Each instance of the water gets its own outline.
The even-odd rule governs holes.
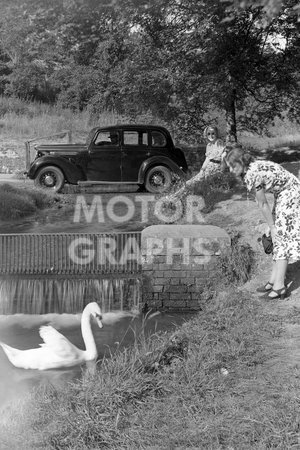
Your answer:
[[[140,303],[141,291],[140,281],[137,277],[133,278],[73,278],[69,278],[42,277],[33,279],[29,277],[12,277],[0,279],[0,314],[11,314],[22,313],[27,314],[64,313],[73,313],[82,311],[87,303],[91,301],[96,301],[104,312],[114,309],[127,310],[134,309],[138,309]]]
[[[0,280],[1,307],[0,312],[0,340],[15,348],[26,349],[37,347],[41,342],[38,331],[41,325],[50,322],[72,342],[80,348],[84,348],[78,316],[70,313],[83,310],[84,305],[89,301],[97,301],[105,312],[116,308],[127,310],[138,306],[140,288],[138,279],[77,279],[62,280],[53,278],[48,280],[12,277]],[[110,218],[106,210],[107,202],[116,194],[101,194],[104,211],[104,221],[99,221],[96,213],[90,222],[82,215],[79,222],[74,221],[74,207],[46,210],[35,216],[8,223],[0,224],[0,233],[75,233],[79,232],[90,233],[101,233],[118,231],[138,231],[155,222],[150,213],[147,222],[141,220],[140,202],[136,204],[134,194],[125,194],[134,204],[134,213],[130,220],[118,222]],[[39,372],[14,368],[0,348],[0,407],[19,397],[33,387],[46,383],[57,385],[80,377],[83,369],[79,366],[73,369]],[[105,326],[100,330],[97,326],[93,328],[100,359],[105,355],[109,355],[119,348],[130,346],[139,335],[143,323],[141,318],[123,318],[118,324]],[[147,321],[145,332],[150,333],[155,331],[171,329],[184,320],[184,316],[177,314],[161,314]],[[114,213],[122,217],[128,212],[125,202],[115,205]],[[85,195],[87,201],[92,199],[93,195]],[[45,314],[51,311],[65,314]]]
[[[35,315],[18,314],[9,316],[0,316],[0,341],[19,349],[37,348],[42,341],[38,331],[41,325],[50,323],[79,348],[84,349],[84,344],[81,336],[80,323],[80,315],[68,314],[57,314]],[[104,356],[108,357],[118,349],[130,346],[138,339],[143,329],[146,336],[157,331],[164,331],[171,330],[192,316],[186,314],[161,313],[143,322],[142,316],[122,318],[119,322],[113,325],[105,325],[100,330],[96,325],[92,326],[100,360]],[[86,366],[79,366],[66,370],[57,370],[41,371],[18,369],[13,366],[8,360],[2,349],[0,347],[0,409],[20,398],[34,387],[50,383],[55,386],[60,385],[81,377]]]
[[[59,232],[78,233],[98,233],[127,231],[140,231],[147,226],[159,223],[159,220],[154,213],[154,206],[153,195],[145,194],[126,193],[114,194],[110,193],[96,194],[83,194],[90,212],[91,204],[95,198],[101,199],[100,216],[96,212],[92,215],[86,217],[81,206],[76,215],[76,196],[69,193],[70,199],[74,200],[74,204],[60,209],[55,208],[44,210],[33,216],[19,219],[9,222],[0,223],[0,233],[55,233]],[[120,201],[114,204],[113,208],[109,206],[109,201],[119,199]],[[142,213],[142,201],[138,199],[142,199],[148,204]]]

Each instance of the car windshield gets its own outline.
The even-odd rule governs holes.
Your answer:
[[[152,134],[152,146],[155,147],[165,147],[166,145],[166,139],[164,135],[159,131],[153,131]]]
[[[94,145],[117,145],[119,141],[118,132],[114,130],[109,130],[111,131],[105,130],[100,130],[96,135],[94,141]]]

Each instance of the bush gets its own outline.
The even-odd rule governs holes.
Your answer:
[[[32,190],[19,188],[9,184],[4,184],[0,186],[0,220],[6,220],[15,219],[33,214],[38,210],[50,206],[53,201],[53,197],[45,193],[35,189]]]
[[[255,266],[255,255],[254,251],[249,244],[240,244],[240,234],[236,233],[231,238],[231,247],[222,253],[218,259],[217,272],[217,279],[220,280],[221,284],[232,285],[236,285],[244,283],[249,280],[252,272]]]

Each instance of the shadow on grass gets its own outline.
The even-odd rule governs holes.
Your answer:
[[[221,172],[214,175],[208,177],[204,180],[198,183],[198,185],[193,189],[193,194],[202,196],[205,202],[205,208],[203,209],[203,213],[209,213],[214,210],[217,204],[223,201],[227,200],[231,198],[237,194],[245,194],[246,196],[245,188],[230,172],[226,171],[227,172]]]
[[[300,146],[298,146],[298,149],[286,148],[276,149],[272,150],[268,150],[266,153],[266,159],[268,159],[272,161],[277,163],[290,162],[300,161]]]
[[[300,140],[286,143],[279,144],[273,147],[269,147],[264,150],[259,150],[252,148],[247,148],[254,156],[275,162],[280,164],[286,162],[293,162],[300,161]]]

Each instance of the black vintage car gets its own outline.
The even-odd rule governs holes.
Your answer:
[[[161,193],[167,191],[176,177],[185,178],[188,169],[183,151],[175,146],[168,130],[161,126],[145,125],[116,125],[114,126],[93,128],[89,133],[86,144],[53,144],[36,146],[36,157],[30,165],[27,176],[35,181],[36,186],[53,190],[58,192],[65,183],[82,185],[89,184],[137,184],[144,187],[150,193]]]

